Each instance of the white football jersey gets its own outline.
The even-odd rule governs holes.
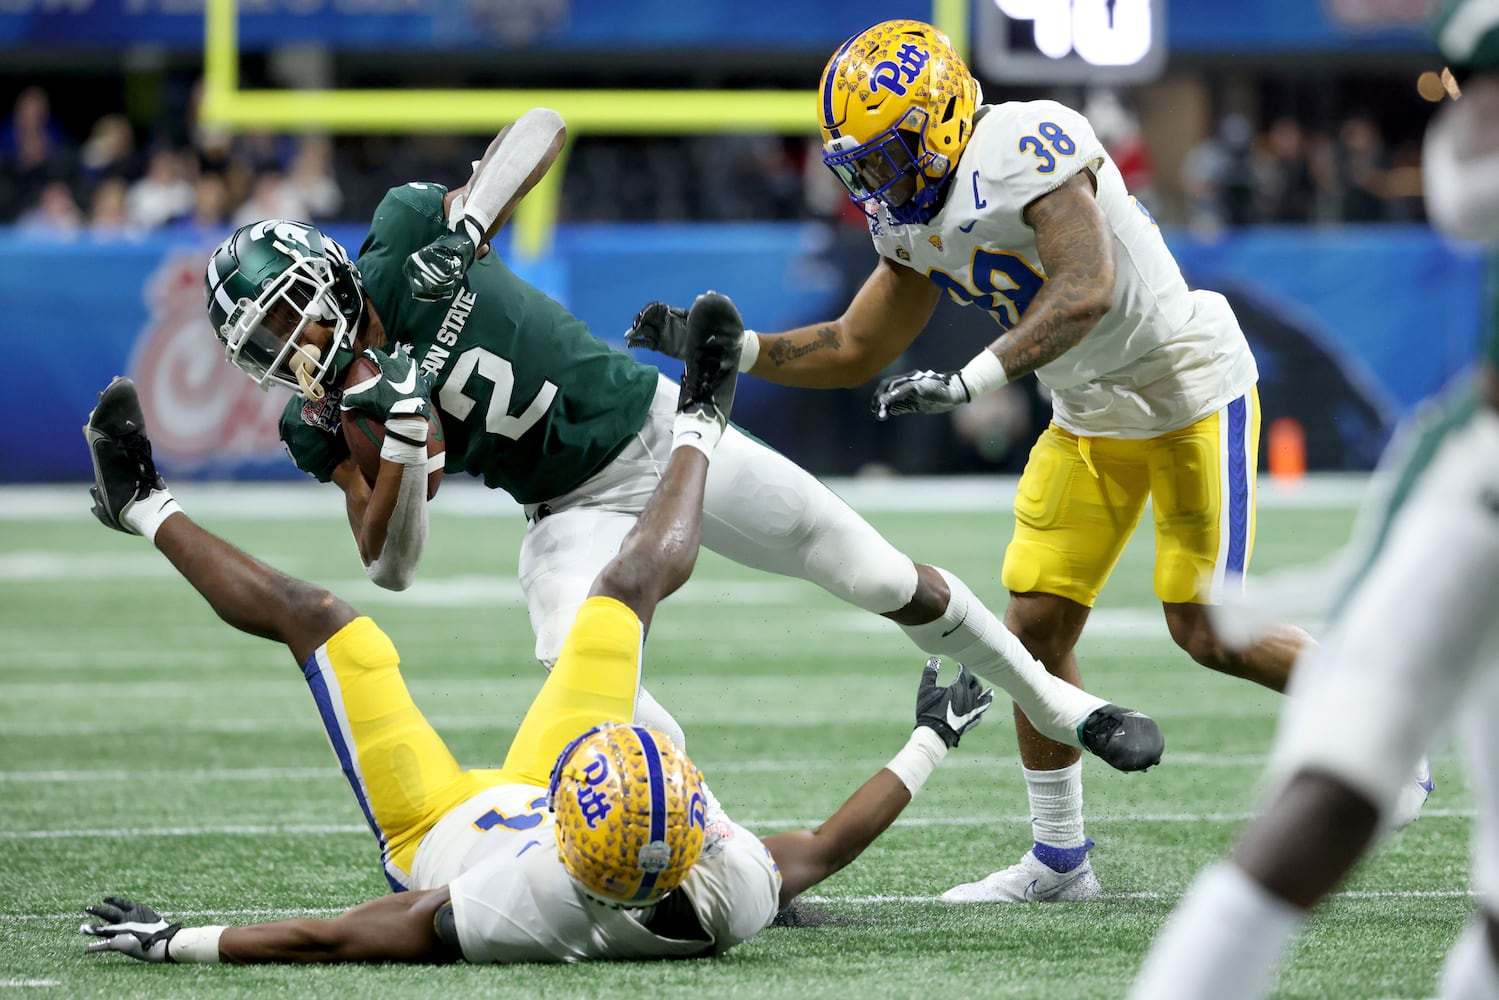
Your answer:
[[[528,784],[488,788],[446,814],[419,845],[411,873],[413,889],[449,887],[461,949],[466,960],[476,963],[549,962],[676,957],[721,953],[766,928],[777,912],[781,875],[760,839],[722,815],[709,817],[704,852],[678,891],[685,893],[710,941],[661,938],[641,924],[650,910],[611,908],[588,899],[567,872],[558,855],[553,814],[546,807],[546,789]]]
[[[869,225],[877,252],[930,278],[956,301],[986,309],[1006,331],[1018,321],[1046,280],[1033,231],[1024,221],[1024,207],[1087,168],[1097,180],[1097,200],[1115,235],[1116,277],[1113,307],[1081,342],[1036,373],[1052,393],[1054,418],[1062,428],[1083,437],[1147,438],[1187,426],[1247,392],[1258,379],[1254,359],[1226,299],[1214,292],[1189,290],[1152,217],[1126,190],[1122,177],[1083,115],[1053,101],[1034,101],[981,106],[973,134],[956,165],[947,201],[928,225],[896,225],[884,210]]]

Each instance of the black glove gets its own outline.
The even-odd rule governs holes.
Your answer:
[[[628,347],[650,349],[674,358],[683,359],[686,352],[688,310],[655,301],[648,304],[637,313],[626,335],[626,343]]]
[[[444,233],[425,246],[409,255],[402,267],[414,298],[423,301],[441,301],[451,296],[475,258],[478,246],[483,240],[483,232],[475,232],[478,225],[465,218],[456,229]]]
[[[993,704],[993,690],[983,688],[978,678],[961,665],[955,680],[946,687],[938,687],[937,680],[941,664],[940,658],[933,656],[928,659],[923,670],[917,693],[916,722],[917,727],[925,726],[935,731],[950,749],[957,746],[962,735],[978,725],[982,716]]]
[[[181,928],[181,924],[168,924],[150,907],[124,898],[109,896],[100,904],[86,907],[85,912],[101,919],[104,923],[82,924],[79,931],[101,939],[85,946],[84,953],[113,951],[122,953],[138,960],[150,962],[169,962],[168,943]]]
[[[871,407],[878,419],[885,420],[890,416],[916,412],[927,413],[939,413],[946,412],[971,401],[972,397],[959,371],[939,372],[928,370],[919,370],[884,379],[877,389],[872,400]]]

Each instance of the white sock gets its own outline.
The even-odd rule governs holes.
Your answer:
[[[160,489],[151,491],[144,499],[130,502],[121,511],[120,520],[128,529],[152,542],[162,523],[172,514],[183,511],[168,489]]]
[[[1081,764],[1080,760],[1065,768],[1044,771],[1022,768],[1025,779],[1032,816],[1033,839],[1038,842],[1062,849],[1083,847],[1085,840],[1082,806]]]
[[[1048,737],[1071,747],[1081,747],[1077,729],[1090,714],[1108,702],[1050,674],[1044,667],[960,579],[937,567],[950,590],[950,601],[942,616],[932,623],[901,627],[917,646],[925,652],[951,658],[1008,693],[1039,732]]]
[[[724,426],[715,419],[703,413],[677,413],[673,425],[672,452],[681,447],[693,447],[711,459],[712,454],[723,432]]]
[[[1486,922],[1481,915],[1470,922],[1448,955],[1444,966],[1439,994],[1442,1000],[1492,1000],[1499,995],[1499,972],[1487,939]]]
[[[634,719],[634,723],[665,733],[685,754],[686,750],[685,732],[677,721],[644,687],[639,687],[637,695]]]
[[[1305,912],[1275,897],[1231,863],[1221,861],[1202,872],[1155,939],[1129,995],[1132,1000],[1257,1000],[1268,995],[1281,957],[1304,922]]]

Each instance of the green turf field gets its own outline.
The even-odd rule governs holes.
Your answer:
[[[1117,775],[1094,761],[1084,771],[1095,866],[1110,897],[1103,903],[955,908],[934,901],[940,891],[1014,861],[1030,843],[1026,804],[1008,713],[998,710],[954,753],[895,827],[850,868],[814,891],[811,906],[825,926],[769,930],[721,960],[581,967],[257,968],[143,966],[119,956],[81,956],[80,909],[103,893],[132,895],[193,924],[332,913],[385,890],[372,838],[335,766],[296,666],[284,649],[230,631],[145,542],[106,531],[84,515],[83,488],[19,517],[11,494],[0,494],[0,631],[5,647],[0,705],[0,888],[0,1000],[7,994],[173,997],[206,995],[658,997],[1110,997],[1122,994],[1152,935],[1197,869],[1222,854],[1250,808],[1273,728],[1278,697],[1195,667],[1169,643],[1150,589],[1148,534],[1125,555],[1080,650],[1088,686],[1157,717],[1168,736],[1165,763],[1146,775]],[[687,727],[689,749],[736,820],[767,832],[819,822],[905,741],[921,657],[893,625],[851,609],[805,584],[749,573],[705,552],[694,580],[658,612],[647,653],[647,684]],[[397,643],[414,696],[464,763],[494,764],[541,678],[514,573],[521,520],[451,515],[438,499],[421,583],[404,595],[381,593],[363,580],[335,496],[296,492],[277,506],[319,512],[304,519],[245,518],[202,504],[190,486],[176,492],[205,525],[288,572],[326,584],[379,621]],[[1421,820],[1387,846],[1316,920],[1286,969],[1279,997],[1426,997],[1473,902],[1465,889],[1471,798],[1445,749],[1435,760],[1438,789]],[[871,513],[871,519],[910,554],[956,571],[998,610],[1004,599],[996,579],[1010,518],[996,513]],[[1350,509],[1262,509],[1255,566],[1261,570],[1315,561],[1347,538]]]

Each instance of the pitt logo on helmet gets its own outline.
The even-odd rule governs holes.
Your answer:
[[[588,731],[565,748],[554,767],[548,796],[555,814],[559,856],[568,872],[589,896],[611,906],[651,906],[680,885],[701,855],[706,827],[706,801],[700,772],[666,735],[641,726],[606,724]]]
[[[945,36],[930,25],[914,20],[891,20],[872,27],[845,42],[825,68],[819,89],[824,161],[848,189],[852,200],[873,217],[882,206],[897,224],[928,223],[939,208],[946,180],[970,137],[980,96],[979,86]]]

